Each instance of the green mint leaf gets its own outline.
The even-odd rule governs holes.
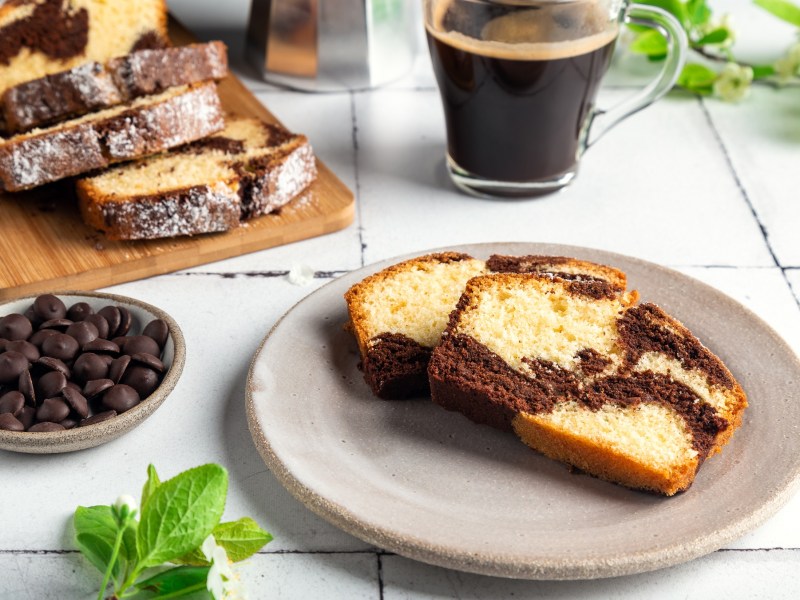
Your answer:
[[[712,44],[720,44],[726,41],[729,37],[729,30],[724,28],[720,28],[712,31],[702,37],[693,43],[693,45],[700,46]]]
[[[772,65],[752,65],[753,75],[753,79],[761,79],[775,75],[776,71]]]
[[[705,0],[688,0],[686,7],[688,18],[691,24],[697,27],[704,25],[710,20],[712,13]]]
[[[144,507],[155,490],[161,483],[154,465],[150,464],[147,469],[148,479],[143,487],[140,504],[140,511]]]
[[[272,535],[262,529],[253,519],[246,517],[233,522],[221,523],[215,527],[212,533],[217,544],[225,549],[229,559],[234,562],[238,562],[250,557],[273,539]],[[208,565],[207,561],[199,549],[196,549],[173,562],[195,565]]]
[[[139,564],[141,568],[156,566],[184,555],[201,544],[217,524],[224,510],[228,479],[226,470],[215,464],[208,464],[183,472],[158,486],[142,508],[137,537]]]
[[[659,57],[667,55],[667,40],[656,30],[650,30],[638,35],[630,45],[630,50],[635,53],[642,54],[652,57]]]
[[[680,87],[699,94],[710,94],[713,90],[713,84],[717,77],[717,73],[706,66],[694,63],[688,63],[683,68],[678,78],[677,83]]]
[[[230,560],[234,562],[238,562],[250,557],[267,544],[273,539],[272,535],[260,528],[258,524],[251,518],[245,517],[233,522],[222,523],[215,528],[213,533],[217,544],[223,546]]]
[[[206,590],[206,583],[210,567],[179,566],[162,572],[152,577],[138,583],[134,586],[142,593],[131,597],[131,599],[152,597],[161,598],[165,597],[176,598]]]
[[[797,5],[787,0],[754,0],[755,4],[771,13],[775,16],[795,26],[800,27],[800,6]]]
[[[102,573],[106,572],[119,528],[117,521],[110,506],[100,506],[84,507],[80,506],[76,509],[73,521],[76,545],[82,554]],[[116,582],[123,576],[128,564],[136,560],[136,521],[132,520],[123,534],[122,543],[116,563],[112,571],[112,576]]]

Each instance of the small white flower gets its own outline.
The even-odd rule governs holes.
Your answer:
[[[726,14],[720,19],[713,18],[704,25],[699,28],[699,33],[702,35],[706,35],[716,30],[723,29],[727,31],[727,39],[721,43],[712,45],[722,48],[727,48],[733,45],[736,40],[736,32],[734,28],[734,19],[731,14]]]
[[[233,570],[224,548],[217,545],[213,535],[209,535],[203,543],[200,549],[204,556],[211,564],[207,578],[207,589],[215,600],[231,600],[244,598],[244,594],[239,583],[237,574]]]
[[[750,67],[738,65],[737,63],[729,62],[725,66],[714,83],[713,89],[716,95],[726,101],[733,102],[737,102],[743,99],[748,94],[753,78],[753,71]]]
[[[800,41],[791,46],[784,57],[776,61],[774,67],[778,78],[783,84],[789,80],[794,77],[800,76]]]
[[[112,509],[117,518],[121,524],[126,522],[136,514],[138,507],[136,500],[131,495],[121,495],[116,501]]]

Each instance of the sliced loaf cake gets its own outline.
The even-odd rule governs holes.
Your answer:
[[[105,61],[110,58],[128,54],[136,50],[169,46],[167,30],[167,10],[165,0],[7,0],[0,7],[0,93],[20,83],[72,68],[88,61]]]
[[[102,63],[91,61],[70,69],[17,85],[0,94],[0,133],[14,134],[127,102],[139,97],[162,92],[170,88],[205,81],[221,79],[227,75],[227,49],[221,41],[179,47],[140,50]]]
[[[654,304],[635,304],[635,295],[610,293],[604,286],[581,285],[558,278],[519,274],[493,274],[470,279],[438,347],[433,352],[429,370],[432,400],[450,410],[458,411],[475,422],[515,431],[522,441],[539,452],[598,477],[630,487],[671,495],[688,488],[705,459],[719,451],[739,425],[747,403],[745,394],[726,367],[682,325]]]
[[[316,178],[316,166],[313,152],[305,136],[292,134],[277,125],[266,124],[257,119],[230,117],[222,132],[177,150],[110,169],[98,175],[77,180],[77,190],[81,212],[87,225],[104,232],[109,239],[148,239],[224,231],[238,226],[242,220],[267,214],[284,205],[308,186]]]
[[[161,94],[142,97],[124,105],[103,110],[52,126],[18,135],[0,143],[0,184],[6,191],[18,191],[105,167],[113,163],[139,158],[194,141],[221,130],[224,126],[224,117],[214,81],[169,89]]]
[[[446,252],[418,257],[387,268],[354,285],[346,294],[352,329],[358,342],[365,380],[376,396],[385,399],[398,399],[424,395],[429,390],[427,369],[432,350],[438,343],[447,324],[448,318],[470,278],[489,272],[536,272],[572,281],[573,286],[603,287],[613,294],[624,292],[626,285],[625,273],[612,268],[572,258],[547,256],[493,256],[486,262],[461,253]]]

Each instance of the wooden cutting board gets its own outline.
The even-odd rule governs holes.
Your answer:
[[[158,240],[113,242],[83,224],[70,185],[59,183],[21,194],[0,194],[0,299],[8,299],[50,290],[87,290],[153,276],[321,235],[342,229],[352,223],[354,216],[354,198],[352,192],[322,163],[318,161],[319,178],[306,192],[274,214],[252,220],[247,225],[226,233]],[[230,76],[219,84],[219,93],[226,111],[239,115],[259,117],[269,122],[278,121],[236,77]],[[170,31],[174,44],[179,45],[195,42],[194,36],[172,19]]]

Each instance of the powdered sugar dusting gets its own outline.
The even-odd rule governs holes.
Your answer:
[[[124,126],[111,128],[106,132],[105,143],[108,155],[112,161],[133,158],[161,151],[202,138],[223,128],[224,119],[219,99],[214,84],[212,83],[191,89],[187,92],[172,97],[157,105],[143,107],[123,116]]]
[[[124,202],[103,204],[103,219],[114,237],[125,239],[152,239],[211,232],[226,231],[238,225],[240,202],[237,191],[222,183],[209,186],[200,186],[163,195],[156,199],[151,198]]]

